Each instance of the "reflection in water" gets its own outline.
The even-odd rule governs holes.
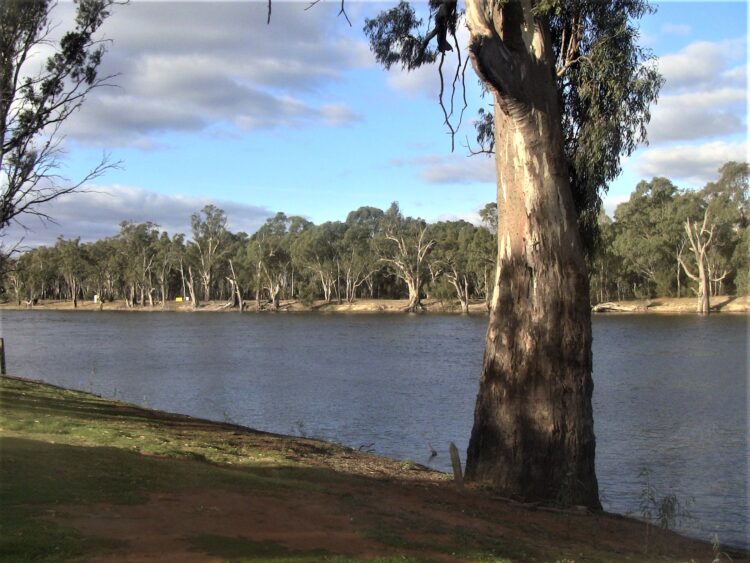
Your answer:
[[[10,372],[157,408],[284,433],[300,432],[356,447],[373,443],[377,452],[451,471],[447,445],[451,440],[465,453],[471,427],[487,317],[431,316],[283,314],[152,314],[0,311],[0,329],[6,340]],[[598,478],[606,510],[637,513],[642,485],[641,470],[648,469],[657,494],[696,499],[691,511],[695,519],[683,524],[683,530],[707,540],[716,531],[723,543],[747,544],[748,501],[747,486],[747,319],[739,316],[630,316],[598,316],[594,320],[594,399]],[[431,459],[429,443],[439,454]]]

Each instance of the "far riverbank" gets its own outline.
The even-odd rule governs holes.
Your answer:
[[[306,304],[298,300],[282,300],[278,312],[364,313],[403,313],[408,305],[408,300],[378,299],[358,299],[351,303],[326,302],[320,299],[311,304]],[[648,299],[610,302],[595,305],[592,309],[595,313],[696,313],[697,301],[695,297],[672,298],[668,297]],[[80,300],[75,310],[89,311],[170,312],[238,312],[238,308],[232,308],[224,301],[213,301],[201,302],[197,308],[186,302],[169,302],[163,305],[159,304],[128,307],[123,299],[102,303]],[[718,296],[711,298],[711,312],[746,313],[750,312],[750,296]],[[0,303],[0,310],[74,310],[72,300],[44,300],[32,306],[22,303],[10,302]],[[423,313],[442,314],[461,313],[459,301],[449,300],[423,299]],[[469,303],[469,314],[487,314],[488,310],[483,299]],[[244,312],[271,312],[265,303],[258,311],[255,301],[246,301]]]

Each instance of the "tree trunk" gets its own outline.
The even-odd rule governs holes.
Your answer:
[[[704,257],[702,256],[698,265],[699,287],[699,296],[697,312],[704,315],[710,315],[710,279],[706,271],[704,264]]]
[[[258,272],[256,275],[255,301],[256,305],[256,311],[261,311],[261,301],[262,287],[260,270],[262,264],[258,263]]]
[[[591,398],[593,393],[589,286],[565,159],[549,35],[544,23],[533,18],[531,1],[496,5],[481,0],[468,0],[467,16],[472,34],[471,54],[475,68],[495,96],[495,144],[498,185],[498,268],[474,423],[467,458],[466,475],[469,480],[489,483],[506,496],[531,501],[600,507],[594,464],[595,446]]]
[[[199,305],[197,297],[197,292],[195,289],[195,283],[192,268],[188,266],[188,273],[189,277],[186,279],[188,290],[190,294],[191,305],[193,309],[197,309]]]
[[[230,282],[231,290],[231,298],[233,306],[237,306],[242,313],[244,306],[240,285],[233,264],[232,260],[230,258],[229,262],[231,277],[226,278]]]
[[[324,274],[323,270],[319,270],[319,274],[323,296],[325,302],[330,303],[332,298],[331,293],[331,285],[329,281]]]
[[[347,269],[345,281],[346,279],[345,287],[346,299],[347,303],[352,303],[354,299],[353,281],[350,269]]]
[[[268,289],[269,293],[269,300],[273,311],[278,311],[280,307],[280,298],[281,288],[280,284],[270,284]]]
[[[461,306],[462,314],[468,314],[469,310],[469,284],[466,276],[459,276],[454,270],[453,273],[447,275],[456,292],[457,297]]]
[[[420,291],[420,284],[416,281],[407,281],[408,292],[409,296],[409,302],[404,310],[407,312],[418,312],[422,310],[421,298]]]
[[[697,312],[706,315],[710,314],[710,271],[707,273],[707,251],[711,244],[714,232],[714,226],[707,227],[709,217],[708,210],[705,210],[702,224],[700,227],[689,219],[686,220],[685,229],[690,247],[693,252],[697,267],[697,274],[693,273],[682,258],[681,254],[678,255],[678,260],[687,276],[698,283],[698,301]]]
[[[183,265],[181,259],[180,264],[180,274],[181,276],[182,294],[183,301],[187,295],[186,288],[186,280],[185,278]]]
[[[468,314],[469,312],[469,306],[468,299],[460,299],[462,314]]]
[[[485,282],[485,305],[488,313],[491,312],[493,299],[493,290],[490,289],[487,269],[485,268],[484,276]]]

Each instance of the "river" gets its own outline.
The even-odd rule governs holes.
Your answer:
[[[6,340],[8,372],[155,408],[239,424],[267,431],[313,436],[424,464],[449,471],[448,442],[454,441],[463,455],[468,444],[482,355],[487,317],[448,315],[253,314],[0,311],[0,333]],[[691,315],[619,315],[594,317],[594,408],[597,443],[597,471],[604,508],[610,511],[639,516],[646,478],[659,498],[674,494],[691,514],[676,526],[688,534],[707,540],[716,532],[721,542],[750,547],[748,523],[748,318],[729,314],[704,318]],[[430,445],[440,453],[430,460]]]

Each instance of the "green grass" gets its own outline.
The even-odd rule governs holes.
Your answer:
[[[151,492],[219,488],[242,490],[294,490],[320,492],[327,477],[322,471],[291,462],[278,452],[246,447],[237,440],[212,440],[201,424],[175,417],[158,420],[138,409],[85,394],[7,378],[0,378],[0,533],[0,561],[62,561],[112,547],[114,542],[90,540],[48,518],[51,507],[64,504],[112,503],[129,504],[145,502]]]
[[[196,550],[213,556],[220,557],[227,563],[239,563],[263,561],[278,563],[298,563],[311,562],[346,563],[360,560],[330,554],[323,550],[315,550],[302,552],[289,550],[286,546],[278,542],[268,541],[255,541],[242,537],[229,537],[205,534],[194,536],[188,539],[192,547]],[[424,561],[423,559],[415,559],[402,556],[398,557],[366,559],[371,563],[396,563]]]
[[[284,456],[284,446],[277,450],[250,447],[230,431],[212,432],[201,421],[155,414],[82,393],[0,377],[0,504],[3,516],[0,522],[0,561],[65,561],[117,546],[114,542],[88,540],[72,529],[56,523],[48,516],[55,506],[100,503],[125,504],[144,503],[154,491],[183,491],[217,488],[236,490],[323,492],[350,508],[368,498],[367,502],[378,503],[371,493],[354,498],[350,492],[336,491],[332,483],[357,483],[361,478],[344,476],[291,461]],[[470,542],[464,532],[447,530],[433,522],[399,521],[395,528],[385,515],[371,514],[377,526],[363,531],[363,535],[392,550],[407,552],[421,550],[493,560],[496,546],[488,538],[472,537]],[[352,560],[320,551],[291,552],[281,543],[208,535],[186,538],[194,549],[231,561],[347,561]],[[397,531],[404,527],[438,538],[439,542],[413,540]],[[312,453],[325,454],[325,446],[310,444],[304,447]],[[409,561],[407,555],[381,561]],[[489,549],[477,549],[476,541]],[[297,452],[303,446],[294,443]]]
[[[10,507],[3,504],[0,513],[0,561],[11,563],[34,561],[54,562],[76,559],[88,554],[117,547],[119,543],[114,540],[100,539],[89,539],[82,536],[73,529],[58,525],[38,518],[39,514],[26,508]]]
[[[282,543],[271,541],[255,541],[242,537],[230,537],[204,534],[188,538],[192,547],[198,551],[222,558],[226,561],[232,563],[248,561],[298,562],[331,561],[346,561],[346,559],[334,557],[322,550],[315,550],[307,552],[292,552]]]

